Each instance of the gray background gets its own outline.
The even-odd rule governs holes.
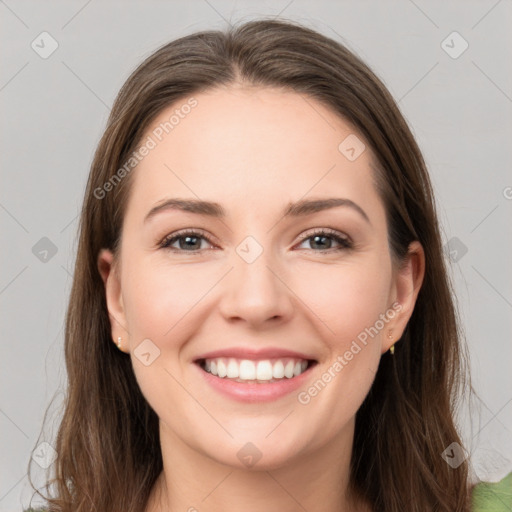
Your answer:
[[[116,93],[135,65],[166,41],[203,29],[226,27],[226,23],[277,14],[301,22],[343,42],[362,57],[386,83],[416,135],[430,170],[436,192],[444,239],[452,251],[450,264],[470,353],[474,386],[479,394],[472,408],[464,407],[460,422],[471,457],[474,478],[497,480],[512,470],[511,310],[512,306],[510,217],[512,206],[511,142],[512,138],[511,1],[317,1],[291,0],[259,2],[212,0],[178,1],[0,1],[0,91],[2,143],[1,160],[0,219],[3,231],[1,256],[0,301],[2,324],[0,386],[0,511],[20,512],[31,496],[25,473],[31,450],[41,441],[53,442],[65,378],[62,354],[64,316],[72,278],[78,213],[91,160]],[[48,51],[52,40],[39,35],[46,30],[58,44],[57,50],[45,59],[30,46],[34,40],[39,52]],[[45,410],[57,391],[47,429],[39,436]],[[456,30],[464,39],[449,35]],[[465,42],[470,46],[459,56]]]

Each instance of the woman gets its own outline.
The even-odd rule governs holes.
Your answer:
[[[65,351],[69,383],[66,405],[55,448],[58,454],[51,509],[62,511],[294,510],[350,511],[470,511],[468,465],[453,418],[460,391],[464,389],[463,354],[429,178],[420,150],[389,92],[368,67],[342,45],[302,26],[280,21],[254,21],[225,32],[201,32],[166,44],[142,63],[129,78],[118,95],[92,165],[81,217],[79,246],[66,325]]]

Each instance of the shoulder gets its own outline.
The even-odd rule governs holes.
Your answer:
[[[495,483],[485,482],[481,482],[475,485],[472,491],[472,512],[510,512],[512,509],[512,472],[500,481]]]
[[[481,482],[475,485],[472,490],[472,512],[510,512],[512,509],[512,472],[500,481],[495,483],[487,482]],[[30,508],[23,511],[26,512],[47,512],[47,509],[34,509]]]

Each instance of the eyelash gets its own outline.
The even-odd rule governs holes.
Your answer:
[[[306,249],[318,253],[328,253],[351,249],[353,248],[353,244],[350,239],[341,235],[335,230],[328,228],[318,228],[311,232],[306,233],[300,236],[300,243],[320,235],[332,239],[341,246],[337,248],[331,248],[323,250]],[[160,248],[170,250],[174,252],[179,252],[189,254],[198,254],[202,251],[200,250],[187,251],[170,247],[176,241],[187,236],[202,238],[212,245],[215,245],[208,236],[200,230],[187,229],[165,237],[162,241],[158,244]]]

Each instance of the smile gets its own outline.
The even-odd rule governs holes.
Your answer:
[[[292,379],[304,373],[315,361],[295,358],[283,358],[256,360],[217,357],[219,358],[203,359],[197,362],[204,371],[223,379],[227,379],[243,383],[257,383],[266,384],[276,382],[285,379]]]

